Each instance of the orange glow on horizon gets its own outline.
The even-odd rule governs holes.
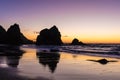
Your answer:
[[[92,34],[86,35],[82,34],[82,35],[79,34],[75,36],[73,35],[68,37],[64,37],[60,38],[62,39],[64,43],[71,43],[74,38],[77,38],[78,40],[83,42],[84,43],[113,43],[117,44],[118,43],[119,44],[120,43],[120,39],[119,35],[115,34],[109,34],[111,35],[105,34],[102,33],[101,35],[96,34],[98,35],[90,35]],[[79,35],[80,35],[80,36],[79,37]]]
[[[78,39],[80,40],[78,41],[82,41],[84,43],[120,43],[120,38],[116,37],[112,38],[113,37],[105,37],[107,38],[103,37],[104,38],[98,37],[100,38],[96,37],[91,38],[93,37],[89,38],[88,36],[87,38],[83,37],[79,38],[76,37]],[[64,44],[65,43],[71,43],[74,38],[74,37],[61,37],[61,38]],[[31,40],[36,41],[37,37],[38,36],[34,34],[30,35],[29,34],[25,34],[26,37]]]

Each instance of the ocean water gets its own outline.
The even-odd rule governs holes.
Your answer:
[[[44,46],[28,45],[16,46],[0,45],[0,80],[120,80],[120,75],[119,77],[120,71],[120,45],[108,45],[98,44],[100,45],[93,44],[92,45],[82,46]],[[108,62],[103,63],[96,61],[102,59],[106,59]],[[51,49],[59,49],[59,51],[57,52],[47,52]]]
[[[119,57],[120,53],[120,45],[118,44],[90,44],[92,45],[84,46],[63,46],[62,49],[63,52],[70,52],[74,54],[74,53],[79,54],[91,55],[102,56],[116,57]]]

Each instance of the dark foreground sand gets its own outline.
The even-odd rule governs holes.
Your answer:
[[[108,75],[104,74],[104,72],[100,74],[93,74],[92,72],[88,72],[88,74],[84,74],[84,72],[79,72],[79,73],[78,75],[76,71],[76,73],[75,72],[72,72],[76,74],[73,74],[71,76],[71,72],[70,74],[68,70],[68,73],[66,72],[67,73],[63,72],[65,73],[58,75],[60,74],[56,75],[56,77],[55,78],[51,78],[51,79],[43,77],[39,77],[41,76],[35,78],[31,78],[23,76],[21,76],[17,74],[18,72],[19,71],[11,68],[7,69],[3,68],[0,68],[0,80],[120,80],[120,78],[117,74],[117,77],[114,73],[113,75],[112,72],[111,73],[112,75]],[[92,74],[89,74],[90,73]]]
[[[16,70],[11,68],[0,68],[0,80],[49,80],[49,79],[41,77],[38,77],[34,79],[23,76],[21,76],[17,74],[18,72],[17,68]]]

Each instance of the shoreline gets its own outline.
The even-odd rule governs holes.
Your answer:
[[[64,53],[71,54],[80,55],[89,56],[102,57],[111,58],[120,59],[120,56],[118,55],[113,55],[103,54],[99,54],[87,53],[83,54],[85,53],[80,53],[70,52],[66,52]]]

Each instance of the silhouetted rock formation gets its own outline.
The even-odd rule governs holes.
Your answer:
[[[101,59],[96,62],[98,62],[102,64],[107,64],[109,61],[106,59]]]
[[[11,26],[10,27],[7,32],[7,43],[10,44],[22,44],[22,40],[20,35],[21,35],[20,29],[18,24],[15,24]]]
[[[0,44],[4,44],[6,41],[6,32],[4,28],[0,25]]]
[[[75,40],[74,38],[71,44],[72,45],[84,45],[84,43],[75,38]]]
[[[55,26],[51,27],[53,28],[47,29],[43,29],[40,33],[37,38],[36,44],[39,45],[59,45],[63,44],[62,40],[61,39],[61,35],[57,27]]]
[[[7,32],[7,42],[6,40],[7,44],[12,44],[16,45],[25,44],[32,43],[32,41],[28,40],[20,31],[19,25],[17,24],[15,24],[11,26],[10,27]]]
[[[109,61],[106,59],[102,59],[98,60],[87,60],[90,61],[97,62],[103,65],[107,64],[109,62],[118,62],[115,60],[109,60]]]

